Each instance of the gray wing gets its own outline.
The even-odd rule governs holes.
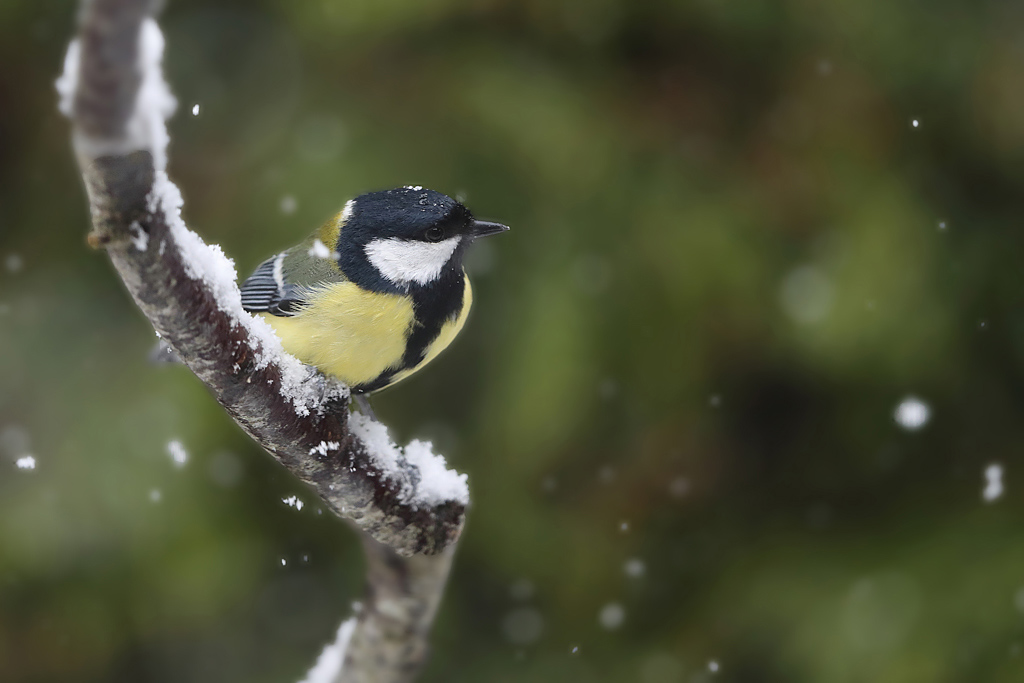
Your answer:
[[[289,252],[282,252],[263,262],[241,286],[241,297],[243,309],[250,312],[263,312],[285,317],[297,314],[306,303],[303,293],[303,288],[287,283],[284,274],[284,261]]]

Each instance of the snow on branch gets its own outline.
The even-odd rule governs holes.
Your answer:
[[[164,39],[152,15],[158,0],[82,0],[78,36],[69,46],[62,75],[57,82],[61,110],[72,120],[74,147],[87,190],[93,227],[88,244],[105,250],[131,296],[163,340],[207,387],[232,418],[262,447],[317,493],[330,510],[360,530],[367,561],[367,589],[360,612],[344,624],[307,681],[351,683],[412,680],[426,659],[428,634],[447,578],[469,499],[466,477],[450,470],[429,444],[415,441],[400,449],[389,439],[386,427],[361,415],[348,417],[349,390],[286,353],[268,324],[242,310],[234,264],[217,245],[208,245],[182,220],[182,196],[166,173],[168,134],[165,123],[177,104],[161,73]]]
[[[175,111],[177,102],[163,77],[161,65],[164,47],[164,38],[155,20],[147,16],[142,22],[138,39],[137,58],[139,83],[135,102],[124,125],[123,134],[119,136],[105,136],[85,131],[73,140],[82,153],[92,157],[119,155],[138,150],[147,150],[153,154],[155,168],[159,171],[166,170],[166,150],[169,140],[165,122]],[[56,85],[60,97],[59,111],[71,118],[76,111],[77,81],[81,66],[81,39],[71,41],[66,55],[63,73]]]
[[[95,226],[89,243],[107,250],[134,298],[160,335],[207,385],[232,416],[260,444],[314,488],[336,513],[353,521],[372,536],[402,554],[439,552],[458,537],[469,495],[464,476],[448,470],[442,457],[418,440],[402,450],[389,441],[385,426],[359,416],[352,431],[347,416],[348,389],[287,354],[269,324],[242,309],[234,264],[217,245],[208,245],[182,220],[182,195],[166,174],[167,119],[176,103],[162,75],[163,36],[155,20],[128,7],[149,6],[147,1],[97,0],[85,5],[81,37],[69,45],[64,72],[57,82],[61,110],[74,121],[74,142],[90,196]],[[105,14],[103,22],[90,23],[89,18]],[[134,90],[117,79],[136,85]]]
[[[317,661],[300,683],[333,683],[341,672],[347,649],[356,626],[356,619],[348,619],[341,624],[337,632],[335,641],[325,646]]]

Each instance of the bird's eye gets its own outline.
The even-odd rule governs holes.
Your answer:
[[[438,226],[434,226],[426,230],[424,234],[425,239],[430,242],[438,242],[444,239],[445,233],[444,228]]]

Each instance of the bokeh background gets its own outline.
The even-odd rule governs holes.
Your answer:
[[[508,222],[514,231],[476,246],[470,261],[478,305],[456,345],[429,369],[375,399],[376,409],[398,439],[429,437],[470,480],[474,500],[424,682],[846,683],[1024,681],[1024,125],[1024,4],[1007,0],[856,0],[753,2],[738,0],[172,0],[164,13],[168,77],[181,103],[171,124],[170,172],[183,188],[189,225],[232,255],[244,276],[267,255],[302,238],[355,193],[417,183],[463,198],[478,216]],[[0,681],[281,683],[299,680],[359,596],[362,568],[353,535],[241,433],[186,370],[147,364],[154,336],[102,256],[84,246],[88,212],[53,89],[76,13],[72,0],[0,1]]]

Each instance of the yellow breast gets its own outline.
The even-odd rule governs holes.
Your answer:
[[[369,292],[350,282],[342,282],[323,287],[309,296],[307,305],[296,315],[288,317],[263,315],[280,337],[285,350],[305,363],[310,364],[352,386],[368,383],[390,368],[398,366],[404,353],[407,334],[414,322],[412,301],[398,295]]]
[[[283,317],[263,314],[264,319],[274,328],[288,353],[353,387],[370,383],[386,372],[395,372],[389,384],[405,378],[424,366],[449,345],[464,325],[472,300],[471,288],[466,277],[462,308],[456,318],[445,323],[436,338],[429,344],[423,361],[412,367],[401,367],[407,339],[416,322],[411,299],[400,295],[376,293],[364,290],[350,282],[335,283],[318,289],[307,297],[307,304],[295,316]]]

